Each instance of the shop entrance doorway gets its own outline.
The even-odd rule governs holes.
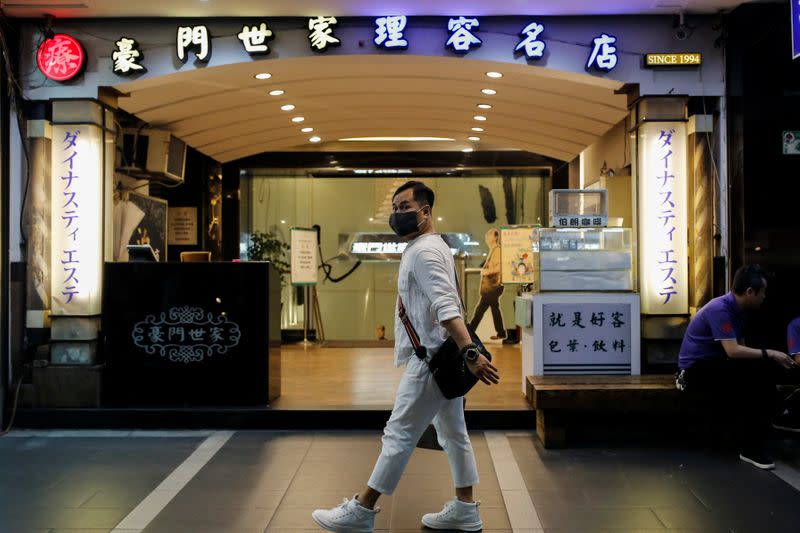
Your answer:
[[[282,393],[271,409],[390,409],[401,372],[391,364],[397,262],[369,259],[369,254],[394,250],[395,243],[385,239],[392,191],[409,177],[430,183],[439,198],[434,214],[440,232],[462,236],[460,254],[468,317],[472,318],[481,300],[479,271],[491,254],[493,232],[506,225],[544,223],[547,215],[546,199],[555,172],[569,183],[569,163],[626,117],[628,102],[620,81],[518,64],[444,57],[364,55],[290,58],[201,69],[121,84],[120,107],[150,127],[165,129],[238,177],[238,216],[220,223],[238,225],[239,256],[225,259],[246,259],[256,231],[287,242],[289,227],[320,226],[321,257],[332,270],[328,280],[320,268],[319,304],[327,341],[307,348],[285,342],[282,355]],[[470,409],[527,410],[521,390],[520,345],[504,344],[499,337],[493,345],[503,376],[503,384],[495,388],[477,387],[468,398]],[[484,305],[483,335],[513,338],[515,332],[513,300],[518,288],[508,286],[496,305]],[[285,331],[302,327],[304,302],[288,280],[282,292],[282,326]],[[338,284],[329,279],[347,273],[359,258],[363,264]],[[502,333],[495,322],[495,307],[503,318]]]

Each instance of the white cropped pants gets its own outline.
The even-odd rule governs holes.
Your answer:
[[[474,454],[465,424],[463,399],[461,397],[450,400],[444,398],[426,364],[413,355],[406,365],[404,374],[399,385],[393,410],[382,437],[382,450],[367,485],[380,493],[392,495],[419,439],[432,420],[437,432],[439,443],[446,452],[450,464],[452,479],[456,488],[468,487],[477,484],[479,480]]]

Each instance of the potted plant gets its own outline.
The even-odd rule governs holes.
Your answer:
[[[266,232],[256,231],[252,233],[247,250],[249,260],[254,261],[269,261],[273,263],[281,278],[281,287],[286,285],[285,275],[290,271],[290,265],[287,261],[286,255],[291,247],[283,241],[275,232]]]

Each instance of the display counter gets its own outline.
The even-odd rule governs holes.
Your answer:
[[[102,328],[105,340],[104,404],[118,406],[261,406],[280,396],[281,379],[280,348],[280,278],[272,264],[256,262],[158,263],[105,263]]]

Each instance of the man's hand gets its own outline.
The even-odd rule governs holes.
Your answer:
[[[497,368],[481,353],[473,363],[466,362],[468,368],[471,373],[476,376],[479,380],[488,385],[499,383],[499,374]]]
[[[776,350],[767,350],[767,354],[769,358],[778,364],[782,367],[786,369],[793,369],[796,365],[794,361],[791,357],[784,353]]]

